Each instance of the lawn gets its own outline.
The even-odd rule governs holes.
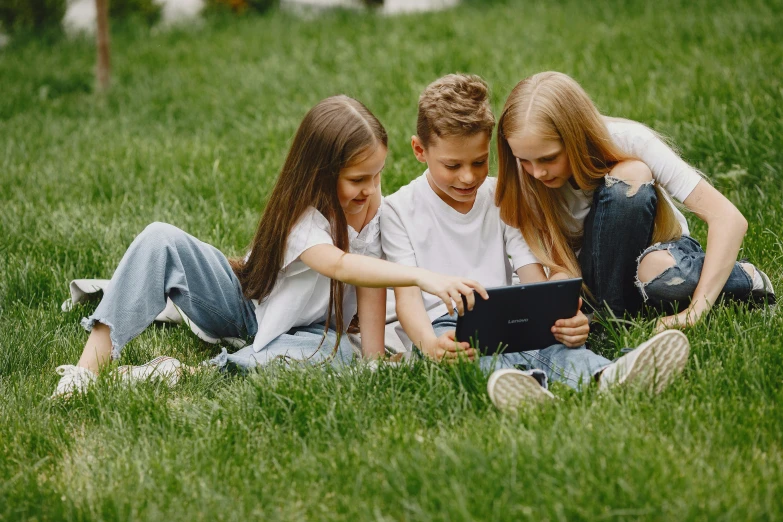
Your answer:
[[[200,29],[157,32],[132,24],[116,26],[113,35],[114,88],[104,100],[92,96],[94,48],[87,42],[22,37],[0,52],[0,519],[299,520],[781,520],[783,511],[783,316],[726,305],[688,332],[693,348],[684,376],[654,399],[624,391],[604,396],[555,388],[561,400],[513,417],[496,412],[486,396],[486,377],[470,364],[450,368],[422,361],[409,368],[342,373],[321,369],[270,369],[246,378],[204,374],[186,378],[173,390],[153,383],[126,389],[104,378],[91,392],[64,405],[47,400],[58,380],[56,365],[76,363],[86,337],[78,322],[95,304],[61,312],[71,278],[109,277],[132,239],[151,221],[167,221],[235,256],[246,249],[296,126],[308,108],[327,95],[344,92],[363,101],[387,126],[391,146],[382,188],[389,195],[423,170],[410,151],[419,91],[438,76],[457,70],[479,74],[490,82],[497,111],[515,82],[540,70],[561,70],[579,80],[604,113],[640,120],[668,136],[749,219],[742,255],[764,267],[779,290],[783,283],[783,3],[705,0],[509,2],[470,2],[445,13],[387,18],[359,13],[334,13],[314,19],[276,12],[257,18],[208,20]],[[187,329],[152,327],[126,347],[123,363],[139,363],[166,353],[193,365],[220,350],[197,340]],[[594,345],[609,357],[649,336],[652,324],[638,320]],[[694,237],[706,241],[706,228],[691,215]]]

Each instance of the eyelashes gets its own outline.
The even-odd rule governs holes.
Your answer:
[[[449,170],[457,170],[462,166],[461,164],[451,165],[444,164],[444,167]],[[473,163],[473,166],[478,167],[484,166],[487,162],[487,160],[483,160],[483,161]]]

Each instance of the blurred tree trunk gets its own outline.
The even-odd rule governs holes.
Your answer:
[[[97,88],[99,92],[107,93],[110,82],[110,42],[109,33],[108,4],[109,0],[96,0],[97,18],[97,29],[96,33],[97,39],[97,63],[96,72]]]

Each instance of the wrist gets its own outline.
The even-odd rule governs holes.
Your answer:
[[[414,270],[412,283],[413,284],[409,286],[416,286],[421,287],[425,280],[426,276],[428,272],[427,270],[419,267],[414,267]]]
[[[706,297],[701,297],[692,301],[687,310],[691,314],[695,314],[696,317],[698,317],[711,308],[711,304]]]
[[[423,354],[429,357],[432,357],[436,350],[438,342],[438,338],[433,336],[424,338],[419,344],[419,348]]]

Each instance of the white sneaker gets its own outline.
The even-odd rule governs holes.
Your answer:
[[[502,369],[492,373],[487,384],[487,389],[490,399],[497,408],[504,412],[515,412],[524,404],[538,403],[554,399],[554,395],[545,388],[533,377],[527,372],[515,369]]]
[[[170,386],[174,386],[177,383],[181,373],[181,362],[174,358],[165,356],[159,356],[145,364],[138,366],[125,365],[118,367],[115,371],[121,381],[129,383],[152,380],[160,380],[166,383]]]
[[[97,375],[87,368],[71,365],[61,365],[56,368],[56,372],[62,376],[56,388],[51,397],[52,399],[61,398],[68,398],[75,393],[82,393],[86,390],[88,386],[94,382]]]
[[[668,330],[654,336],[609,366],[599,376],[599,391],[603,392],[615,386],[625,385],[658,394],[671,383],[676,376],[682,373],[687,362],[690,346],[687,338],[680,330]]]
[[[753,300],[760,304],[767,304],[771,308],[776,307],[776,295],[772,284],[768,276],[762,271],[754,265],[756,273],[760,276],[762,283],[762,288],[752,290],[751,293]]]

